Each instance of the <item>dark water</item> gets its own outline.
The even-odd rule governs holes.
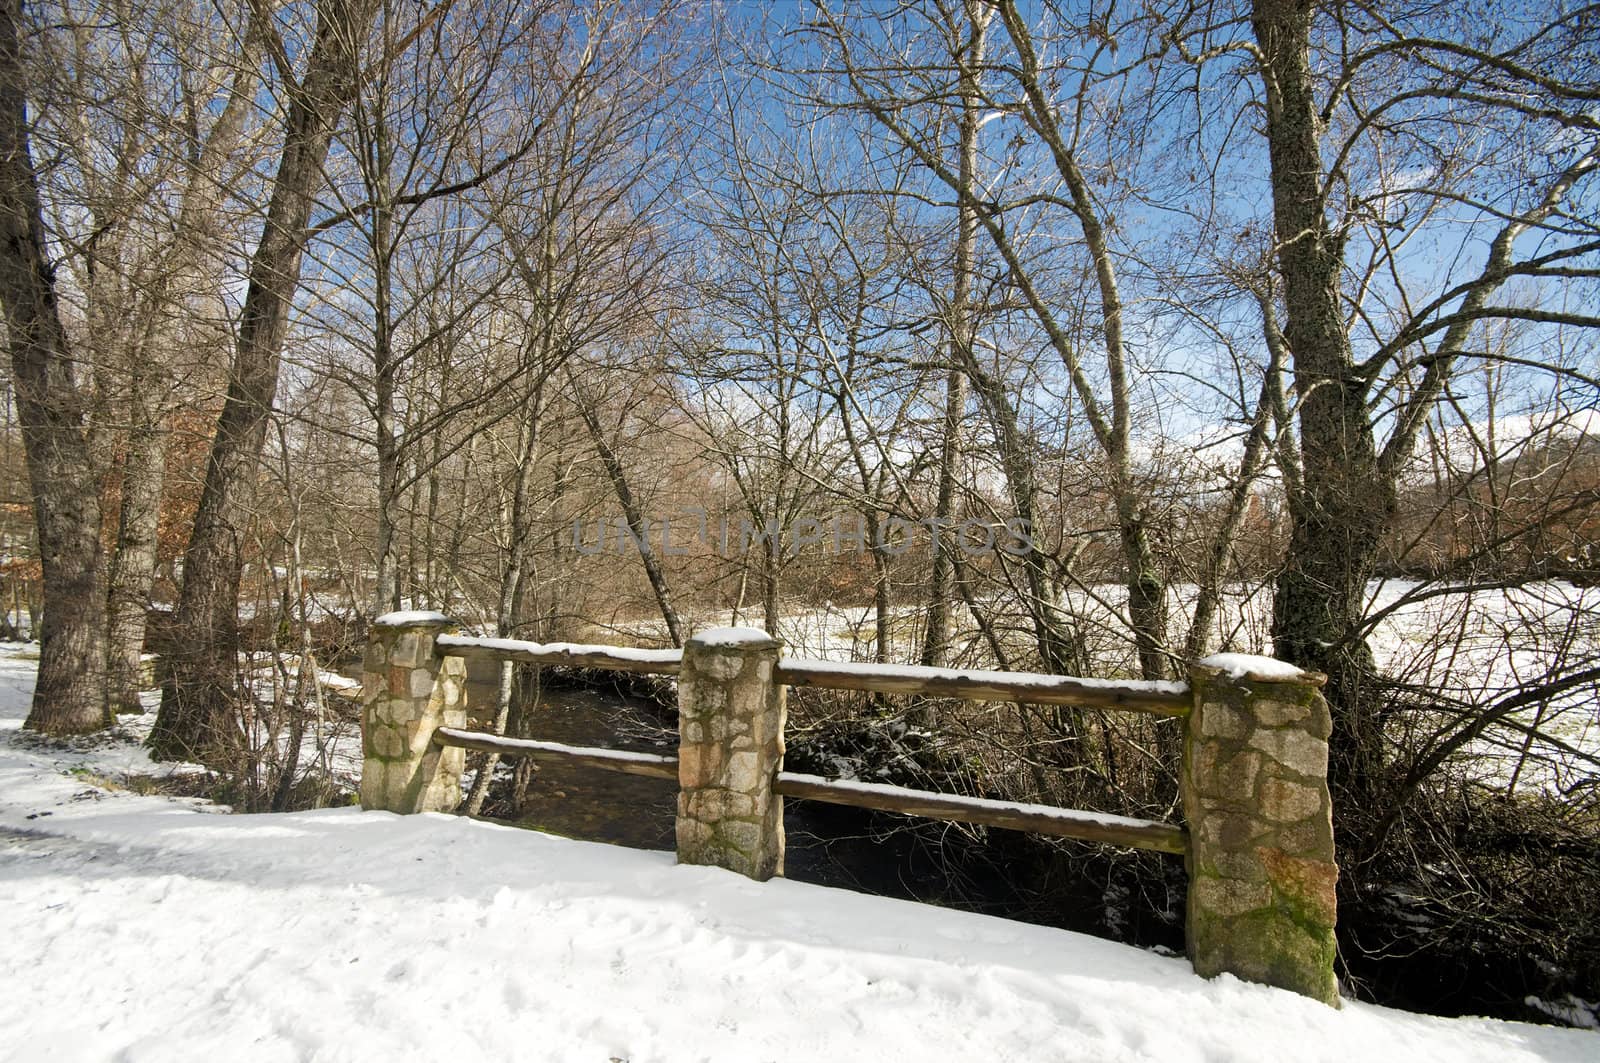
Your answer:
[[[946,903],[956,901],[946,863],[905,818],[820,803],[785,799],[786,878],[901,898]],[[541,758],[520,819],[498,821],[577,839],[659,851],[673,851],[677,787],[674,782],[627,775]],[[532,738],[568,744],[675,756],[677,746],[676,715],[650,699],[606,688],[557,679],[527,696],[534,703]],[[489,731],[497,698],[497,666],[472,660],[467,691],[469,728]],[[360,661],[344,661],[337,671],[360,680]]]
[[[785,801],[786,878],[914,899],[937,897],[943,892],[944,876],[910,831],[896,829],[895,819],[853,809],[789,799]],[[675,847],[674,824],[677,788],[674,782],[636,777],[541,759],[523,814],[514,824],[569,837],[645,849],[669,851]],[[545,687],[533,696],[533,735],[535,739],[674,756],[677,746],[676,723],[671,712],[646,699],[604,689],[561,685]],[[469,710],[483,727],[496,693],[492,683],[475,681],[469,685]]]

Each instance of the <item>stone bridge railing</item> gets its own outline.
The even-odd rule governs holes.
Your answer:
[[[1324,678],[1268,658],[1224,654],[1191,665],[1188,683],[1116,682],[1030,674],[839,663],[782,658],[779,643],[758,629],[726,628],[700,632],[679,652],[461,637],[450,619],[434,613],[393,613],[376,620],[364,665],[362,807],[401,813],[456,810],[466,750],[566,759],[610,770],[676,780],[679,785],[676,837],[679,862],[721,866],[761,881],[783,872],[783,796],[1045,833],[1182,854],[1189,872],[1186,947],[1196,972],[1208,977],[1224,972],[1338,1005],[1334,960],[1336,866],[1326,772],[1331,719],[1320,691]],[[828,779],[783,771],[786,688],[803,685],[907,694],[1078,706],[1176,716],[1184,728],[1181,788],[1184,825]],[[507,738],[466,730],[465,657],[678,676],[680,745],[677,758]]]

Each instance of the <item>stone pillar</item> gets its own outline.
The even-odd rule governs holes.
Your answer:
[[[1186,944],[1195,971],[1206,978],[1226,971],[1244,980],[1285,988],[1338,1007],[1338,989],[1334,973],[1337,864],[1335,860],[1327,766],[1331,716],[1320,689],[1326,678],[1268,658],[1229,654],[1209,658],[1189,668],[1195,706],[1187,722],[1181,787],[1190,836]]]
[[[785,687],[773,680],[781,644],[764,632],[753,628],[719,628],[701,632],[686,642],[679,679],[680,783],[676,824],[677,851],[679,863],[719,866],[761,881],[782,873],[784,849],[782,799],[772,789],[784,755]]]
[[[361,807],[405,814],[430,811],[453,812],[461,800],[460,777],[465,765],[465,751],[459,748],[440,749],[430,742],[438,726],[465,727],[465,661],[460,658],[439,659],[434,650],[436,636],[457,631],[456,623],[439,613],[413,611],[385,614],[373,622],[363,666],[362,729],[364,760],[360,791]]]

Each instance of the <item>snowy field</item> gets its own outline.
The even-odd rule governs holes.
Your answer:
[[[1391,680],[1427,691],[1447,706],[1486,705],[1566,673],[1582,672],[1600,666],[1600,589],[1551,580],[1518,587],[1465,590],[1454,585],[1378,579],[1369,585],[1370,644],[1378,665]],[[1467,746],[1456,760],[1484,785],[1496,790],[1541,790],[1566,795],[1590,789],[1600,766],[1600,682],[1589,682],[1563,692],[1545,705],[1514,711]],[[1131,677],[1138,673],[1125,611],[1126,588],[1103,585],[1073,591],[1061,601],[1062,617],[1084,640],[1097,677]],[[779,629],[790,655],[841,661],[872,659],[875,615],[870,607],[828,604],[785,614]],[[1271,584],[1236,584],[1226,588],[1219,605],[1212,649],[1270,655]],[[920,617],[916,607],[898,607],[893,615],[891,661],[915,661],[920,643]],[[993,667],[969,613],[956,609],[957,645],[969,645],[979,656],[958,664]],[[1195,587],[1180,585],[1170,588],[1168,605],[1176,638],[1192,616]],[[1460,722],[1447,713],[1402,721],[1424,734],[1448,735]],[[618,635],[618,641],[651,644],[665,638],[660,623],[646,620]],[[726,612],[691,617],[696,628],[730,621]]]
[[[674,866],[671,856],[597,845],[444,816],[401,817],[353,810],[229,817],[196,802],[136,796],[115,781],[154,768],[126,741],[69,753],[19,732],[33,683],[26,650],[0,649],[0,1060],[298,1060],[811,1061],[1265,1061],[1600,1060],[1600,1034],[1485,1020],[1444,1020],[1351,1003],[1339,1012],[1274,989],[1194,977],[1185,961],[1062,931],[778,880],[759,885],[718,870]]]

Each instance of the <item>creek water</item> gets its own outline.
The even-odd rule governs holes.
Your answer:
[[[947,857],[910,830],[906,818],[814,802],[785,799],[785,876],[795,880],[901,898],[1014,914],[1005,903],[993,908],[962,893],[950,879]],[[674,782],[626,775],[545,758],[536,761],[537,769],[518,819],[495,821],[588,841],[665,851],[673,851],[677,786]],[[675,714],[652,700],[602,686],[579,684],[556,677],[525,696],[533,703],[531,738],[574,745],[673,755],[677,745]],[[488,730],[496,709],[497,666],[471,661],[467,689],[469,728]],[[338,673],[360,681],[360,659],[341,662]]]
[[[859,810],[791,799],[785,801],[785,876],[797,880],[916,900],[943,899],[945,878],[910,832],[895,830],[892,819]],[[673,850],[676,783],[571,765],[555,759],[541,759],[517,825],[577,839],[666,851]],[[650,700],[614,690],[561,683],[545,685],[532,694],[532,738],[569,744],[673,755],[678,745],[674,715]],[[475,728],[487,725],[496,695],[495,684],[475,675],[468,686],[468,704]]]

